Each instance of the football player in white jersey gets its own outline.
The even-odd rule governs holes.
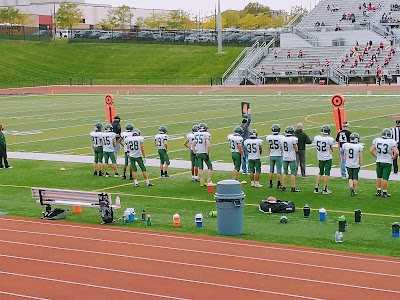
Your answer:
[[[257,130],[253,129],[249,131],[249,138],[244,141],[244,145],[248,154],[248,158],[250,174],[251,186],[254,187],[260,188],[264,185],[260,185],[259,181],[261,170],[261,158],[263,141],[258,138]]]
[[[236,180],[238,179],[238,175],[242,161],[243,156],[244,158],[244,153],[242,148],[243,140],[242,136],[244,132],[243,128],[239,127],[236,127],[233,134],[229,134],[227,138],[229,143],[229,147],[231,152],[231,155],[234,166],[233,175],[233,179]]]
[[[129,164],[129,150],[125,142],[128,137],[132,136],[132,132],[134,128],[133,124],[129,123],[125,126],[125,131],[122,132],[119,141],[120,145],[124,147],[124,160],[123,175],[122,177],[125,181],[126,177],[126,171],[127,167]],[[132,166],[130,166],[130,180],[132,180],[133,179],[132,174]]]
[[[300,190],[296,189],[295,185],[297,172],[296,157],[296,153],[298,149],[298,138],[294,136],[295,132],[294,127],[288,125],[285,129],[285,136],[282,136],[280,141],[282,149],[283,168],[282,183],[282,191],[286,191],[287,187],[286,188],[287,176],[289,173],[289,167],[291,176],[290,178],[291,184],[291,192],[300,192]]]
[[[99,122],[95,124],[95,128],[94,129],[90,134],[92,142],[91,145],[93,151],[94,157],[93,168],[95,177],[96,175],[103,176],[102,170],[103,150],[102,129],[103,125]]]
[[[159,133],[155,135],[153,142],[154,146],[157,147],[160,160],[160,178],[171,178],[168,174],[168,167],[170,163],[169,157],[168,154],[168,142],[167,127],[165,126],[160,126],[159,129]]]
[[[194,136],[195,134],[198,130],[198,125],[194,125],[191,132],[187,134],[187,137],[185,143],[184,141],[184,146],[190,150],[191,171],[192,177],[192,181],[198,181],[198,173],[197,160],[196,156],[193,151],[192,147],[194,142]]]
[[[324,176],[324,188],[322,191],[323,194],[329,194],[332,192],[328,188],[329,178],[332,166],[332,161],[333,147],[334,139],[330,136],[331,130],[329,125],[323,125],[321,128],[321,134],[314,137],[314,142],[316,145],[317,154],[317,158],[319,162],[319,174],[317,175],[316,184],[314,191],[314,193],[320,193],[321,191],[319,187],[323,174]]]
[[[117,169],[115,153],[116,141],[116,135],[113,131],[112,132],[113,128],[111,124],[106,124],[105,127],[105,133],[104,131],[102,135],[103,143],[103,149],[105,176],[109,178],[108,167],[108,163],[109,159],[110,159],[112,163],[112,167],[114,171],[114,177],[119,177],[118,171]]]
[[[388,183],[389,178],[391,171],[393,159],[394,159],[399,155],[399,151],[397,147],[397,142],[392,139],[392,134],[390,128],[385,128],[382,132],[382,137],[376,138],[373,140],[372,145],[370,149],[370,153],[376,158],[376,170],[377,176],[376,183],[377,189],[376,196],[381,196],[386,198],[392,195],[387,193]]]
[[[350,193],[351,197],[356,195],[356,189],[358,180],[358,176],[362,163],[362,153],[364,149],[363,145],[359,144],[359,140],[360,138],[358,133],[355,132],[350,135],[350,143],[344,143],[342,147],[344,151],[345,164],[349,178]]]
[[[129,151],[130,162],[132,169],[132,173],[134,181],[134,186],[139,188],[139,184],[137,178],[137,168],[136,163],[138,164],[141,170],[147,186],[153,186],[153,184],[149,181],[145,165],[145,161],[146,157],[145,158],[144,141],[144,137],[140,136],[140,131],[137,129],[133,129],[132,136],[127,138],[126,141],[127,147]]]
[[[282,137],[280,134],[280,127],[278,124],[274,124],[271,128],[272,134],[266,136],[266,140],[268,143],[268,147],[270,163],[269,184],[269,188],[273,188],[273,177],[275,170],[276,166],[277,180],[277,189],[281,188],[282,160],[282,147],[280,141]]]
[[[210,142],[211,138],[211,134],[207,132],[208,128],[204,122],[199,124],[198,132],[195,133],[194,137],[193,150],[196,155],[197,159],[197,164],[199,169],[198,172],[198,177],[200,182],[200,186],[215,185],[211,180],[213,167],[210,158],[210,154],[211,144]],[[203,179],[203,162],[207,165],[208,170],[207,175],[207,183]]]

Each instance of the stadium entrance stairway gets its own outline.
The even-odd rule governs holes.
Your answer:
[[[18,152],[8,152],[8,159],[36,160],[41,161],[65,162],[78,163],[82,163],[93,164],[93,157],[85,155],[68,155],[56,154],[40,153]],[[171,160],[170,169],[185,169],[189,171],[191,167],[190,161],[178,160]],[[213,169],[219,171],[231,172],[233,169],[232,163],[213,162]],[[376,179],[376,173],[372,170],[360,170],[360,178],[367,179]],[[146,166],[151,167],[159,167],[159,159],[146,159]],[[316,176],[318,173],[318,167],[307,167],[307,175],[311,175]],[[340,168],[333,168],[331,172],[331,177],[341,177]],[[265,165],[262,165],[262,173],[265,174],[269,173],[269,166]],[[392,181],[400,181],[400,175],[392,175],[390,179]],[[118,165],[124,165],[124,157],[119,157],[117,161]],[[230,178],[230,174],[226,176]]]

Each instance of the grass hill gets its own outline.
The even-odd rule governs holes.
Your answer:
[[[216,46],[172,45],[138,44],[103,44],[67,43],[62,41],[52,42],[12,41],[0,40],[0,64],[2,68],[0,75],[0,82],[30,81],[35,80],[64,81],[71,78],[120,79],[150,79],[205,78],[220,77],[243,49],[238,47],[226,47],[222,55],[218,55]]]

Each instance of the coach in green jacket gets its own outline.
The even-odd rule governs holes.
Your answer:
[[[6,140],[3,131],[4,128],[2,124],[0,124],[0,169],[4,168],[12,168],[8,163],[7,159]],[[3,164],[4,161],[4,166]]]
[[[312,142],[308,136],[304,131],[303,133],[303,124],[298,122],[297,127],[297,128],[295,132],[295,135],[298,139],[298,150],[296,153],[296,159],[297,169],[300,165],[301,174],[303,178],[307,178],[305,169],[306,167],[306,152],[305,154],[306,148],[306,144],[311,144]]]

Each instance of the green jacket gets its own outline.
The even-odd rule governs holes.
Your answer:
[[[306,144],[311,144],[312,142],[308,136],[303,130],[299,129],[295,131],[295,135],[298,139],[298,150],[305,150],[306,148]]]
[[[5,136],[3,132],[0,132],[0,148],[6,148],[6,141]]]

